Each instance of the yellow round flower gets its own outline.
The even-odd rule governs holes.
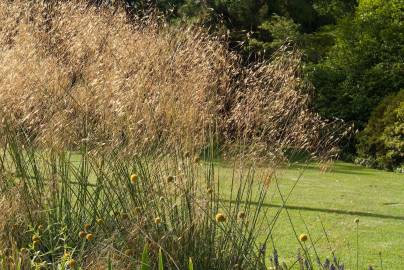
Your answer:
[[[89,241],[93,240],[94,236],[94,235],[90,233],[86,235],[86,239]]]
[[[85,231],[90,230],[88,229],[92,226],[89,224],[84,224],[84,229]]]
[[[76,264],[76,261],[74,259],[70,259],[67,263],[67,264],[69,267],[70,268],[75,268]]]
[[[299,240],[302,242],[304,242],[308,240],[308,236],[306,234],[302,234],[299,236]]]
[[[217,213],[215,217],[217,223],[218,221],[218,223],[225,222],[226,220],[226,219],[225,215],[221,213]]]
[[[79,237],[82,238],[86,237],[86,233],[84,231],[80,231],[79,233]]]
[[[238,214],[238,218],[240,219],[244,219],[246,215],[244,211],[240,211]]]
[[[158,225],[161,223],[161,219],[158,217],[157,216],[154,220],[154,223]]]
[[[96,221],[97,224],[99,225],[103,224],[103,220],[101,218],[97,218]]]
[[[133,185],[134,184],[137,182],[138,178],[139,177],[135,174],[132,174],[130,177],[130,179]]]

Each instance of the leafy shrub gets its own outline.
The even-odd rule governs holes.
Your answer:
[[[359,143],[358,147],[359,155],[363,160],[358,160],[367,165],[388,169],[398,168],[404,165],[404,90],[402,90],[395,95],[392,95],[384,99],[373,112],[365,129],[358,135]]]

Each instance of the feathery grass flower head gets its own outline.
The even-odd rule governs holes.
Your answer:
[[[82,238],[86,237],[86,232],[82,231],[79,232],[79,237]]]
[[[93,240],[94,236],[93,234],[89,233],[90,234],[86,234],[86,239],[89,241]]]
[[[161,219],[158,217],[157,216],[154,220],[154,223],[158,225],[161,223]]]
[[[135,174],[133,174],[130,176],[130,180],[132,184],[135,184],[137,182],[138,178],[139,177]]]
[[[225,222],[226,220],[226,219],[225,215],[221,213],[217,213],[215,217],[217,223]]]
[[[244,211],[240,211],[238,214],[238,218],[240,219],[244,219],[246,215]]]
[[[359,223],[359,218],[355,218],[354,222],[357,224]]]
[[[299,236],[299,240],[302,242],[304,242],[308,240],[308,238],[307,234],[302,234]]]

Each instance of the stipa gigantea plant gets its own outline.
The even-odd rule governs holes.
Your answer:
[[[271,160],[274,165],[287,160],[290,152],[303,151],[317,158],[329,153],[335,140],[325,133],[327,124],[309,110],[310,87],[300,77],[300,53],[288,47],[283,48],[270,62],[262,62],[246,67],[241,64],[240,57],[228,50],[219,39],[208,35],[203,29],[183,27],[173,28],[153,19],[136,19],[130,23],[121,9],[96,8],[80,2],[62,3],[54,2],[50,4],[19,0],[0,4],[0,23],[8,26],[2,27],[0,36],[5,37],[0,44],[0,99],[2,124],[11,124],[13,128],[22,130],[38,145],[76,150],[86,141],[88,148],[99,151],[120,149],[121,154],[163,153],[180,151],[197,155],[212,142],[231,157],[241,154]]]
[[[168,269],[186,269],[190,256],[196,269],[260,269],[265,267],[265,244],[256,244],[258,232],[265,224],[260,218],[267,195],[269,181],[259,181],[253,166],[256,157],[268,158],[274,168],[288,161],[288,152],[303,151],[316,158],[328,153],[334,140],[325,133],[325,123],[308,109],[309,96],[301,91],[305,86],[299,75],[299,53],[284,49],[269,63],[260,63],[247,68],[240,66],[240,59],[217,40],[198,28],[171,29],[151,20],[140,20],[129,24],[122,11],[90,7],[79,2],[46,4],[19,0],[0,4],[1,35],[0,52],[0,91],[2,147],[2,194],[13,192],[13,188],[23,195],[19,200],[24,207],[21,225],[26,227],[22,234],[12,234],[19,247],[28,246],[30,256],[41,262],[53,265],[65,262],[61,258],[65,253],[87,268],[104,267],[103,258],[109,257],[113,265],[119,268],[133,268],[143,245],[149,246],[150,254],[155,258],[161,249]],[[229,200],[222,200],[221,180],[212,161],[218,152],[238,161],[237,166],[245,169],[240,172],[236,169],[231,180]],[[271,229],[279,214],[279,210],[270,223]],[[200,155],[207,161],[202,163],[198,162]]]

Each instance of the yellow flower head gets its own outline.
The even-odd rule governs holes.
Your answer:
[[[86,235],[86,239],[89,241],[93,240],[94,236],[94,235],[90,233]]]
[[[68,267],[72,269],[76,267],[76,261],[74,259],[70,259],[67,263],[67,265],[70,266]]]
[[[79,233],[79,237],[82,238],[86,237],[86,233],[84,231],[80,231]]]
[[[245,212],[241,211],[238,213],[238,218],[240,219],[244,219],[246,215]]]
[[[155,224],[157,224],[157,225],[161,223],[161,219],[158,217],[157,216],[154,220]]]
[[[103,224],[103,220],[101,218],[97,218],[96,221],[97,224],[99,225]]]
[[[302,234],[299,236],[299,240],[302,242],[304,242],[308,240],[308,236],[306,234]]]
[[[84,229],[85,231],[90,230],[88,229],[92,226],[89,224],[84,224]]]
[[[215,217],[217,223],[218,221],[218,223],[225,222],[226,220],[226,219],[225,215],[221,213],[217,213]]]
[[[37,235],[33,235],[32,237],[32,241],[40,241],[40,237]]]
[[[133,185],[134,184],[137,182],[138,178],[139,177],[135,174],[132,174],[130,177],[130,179]]]

